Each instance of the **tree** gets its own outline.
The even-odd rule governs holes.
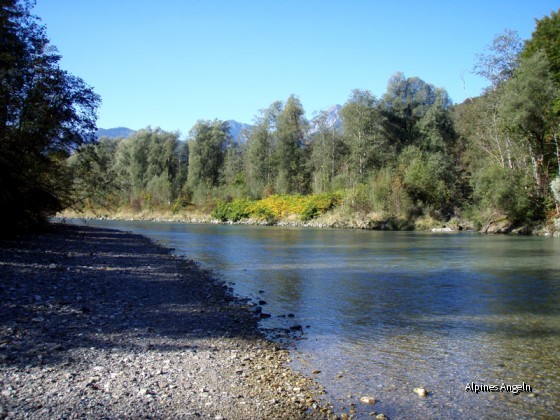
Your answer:
[[[186,190],[187,182],[188,170],[189,150],[189,146],[187,141],[181,141],[178,146],[177,151],[177,165],[178,163],[177,175],[174,180],[173,189],[175,193],[175,197],[182,197],[181,199],[184,203],[188,202],[188,195]]]
[[[533,55],[538,51],[542,51],[546,56],[550,65],[551,70],[554,76],[556,83],[560,85],[560,10],[552,13],[548,16],[540,20],[536,20],[536,28],[532,35],[531,39],[527,40],[523,52],[523,57],[526,58]]]
[[[68,163],[74,174],[74,185],[79,197],[75,205],[78,208],[84,205],[89,208],[108,207],[113,207],[119,204],[119,178],[115,168],[115,158],[120,139],[114,139],[103,137],[95,144],[87,144],[82,147],[68,159]]]
[[[523,49],[523,44],[517,32],[512,30],[506,29],[503,34],[499,34],[494,38],[492,43],[487,48],[487,53],[479,55],[474,69],[475,73],[487,79],[491,82],[491,89],[495,89],[513,76],[515,70],[519,64],[520,55]]]
[[[276,155],[278,166],[278,176],[276,184],[277,191],[281,193],[304,193],[306,188],[305,183],[305,174],[303,170],[303,157],[302,150],[304,146],[307,123],[304,117],[305,112],[298,98],[291,94],[278,116],[277,123],[277,146]]]
[[[426,112],[420,119],[417,124],[418,130],[418,146],[425,151],[434,152],[442,152],[449,153],[457,137],[452,117],[450,111],[451,101],[448,96],[447,92],[443,89],[436,89],[434,103],[429,106]]]
[[[491,219],[505,216],[511,221],[517,223],[523,223],[532,220],[542,220],[543,215],[542,210],[542,205],[535,201],[532,191],[530,177],[523,170],[505,168],[490,162],[489,164],[479,169],[473,176],[471,181],[473,185],[473,195],[476,203],[478,203]]]
[[[189,157],[187,183],[188,187],[192,193],[204,194],[213,188],[219,186],[221,178],[221,172],[227,147],[230,142],[229,132],[229,128],[226,122],[215,120],[213,121],[198,121],[189,133],[190,137],[189,144]]]
[[[557,128],[558,121],[554,111],[554,103],[558,97],[558,89],[554,81],[547,58],[541,51],[523,59],[513,78],[505,84],[499,110],[503,118],[505,128],[513,134],[529,152],[533,166],[533,172],[536,183],[538,195],[545,194],[549,183],[549,172],[552,167],[556,168],[555,150],[547,140]]]
[[[141,130],[137,136],[144,136],[148,138],[146,181],[145,187],[151,198],[152,204],[170,204],[171,200],[175,198],[178,193],[173,188],[175,178],[177,177],[179,169],[179,159],[177,151],[179,144],[178,140],[179,134],[178,132],[173,133],[164,131],[159,128],[153,130],[149,128],[146,130]]]
[[[523,58],[528,58],[538,52],[544,53],[549,63],[551,72],[559,90],[560,88],[560,11],[552,12],[551,16],[536,21],[536,28],[532,35],[532,38],[526,41],[523,53]],[[556,148],[556,159],[558,170],[558,174],[560,174],[560,142],[559,135],[560,127],[557,126],[557,130],[553,133],[552,138]],[[556,98],[552,111],[556,116],[560,115],[560,95]]]
[[[3,0],[0,4],[0,103],[0,142],[2,149],[0,160],[0,206],[9,214],[2,219],[9,223],[6,229],[22,229],[40,222],[47,216],[67,206],[72,200],[72,174],[65,165],[67,157],[81,145],[95,141],[96,113],[100,98],[80,79],[59,68],[60,57],[47,38],[45,28],[40,24],[39,19],[31,14],[31,3],[14,0]]]
[[[223,179],[222,183],[227,189],[228,197],[239,197],[245,195],[246,188],[246,177],[244,169],[244,157],[246,148],[244,144],[239,144],[232,141],[227,147],[224,159],[222,174]]]
[[[442,216],[451,217],[451,206],[454,194],[453,187],[455,178],[449,156],[440,152],[425,152],[415,146],[408,146],[399,157],[399,165],[402,176],[404,189],[416,205],[421,207],[429,206],[436,212],[438,217]]]
[[[476,134],[469,137],[488,156],[492,158],[493,162],[499,164],[502,168],[519,169],[525,165],[525,153],[521,152],[515,143],[511,132],[504,131],[504,117],[499,109],[503,96],[505,83],[514,76],[516,70],[519,66],[523,44],[516,31],[506,29],[502,34],[496,35],[492,42],[487,48],[487,52],[479,55],[474,68],[475,73],[487,79],[492,84],[481,97],[475,99],[469,106],[471,114],[476,114],[470,122],[471,128],[475,128]]]
[[[282,108],[282,103],[278,101],[270,105],[267,109],[261,110],[260,115],[256,119],[256,124],[249,136],[245,161],[245,166],[247,171],[249,188],[251,195],[255,198],[260,198],[264,195],[273,191],[277,174],[276,153],[277,145],[276,128],[278,116]]]
[[[127,139],[120,139],[114,153],[113,164],[113,169],[116,187],[120,193],[121,199],[139,210],[144,204],[151,205],[166,205],[180,195],[181,186],[179,178],[185,176],[183,167],[185,163],[184,148],[180,148],[177,132],[167,132],[159,128],[153,129],[149,127],[139,131]]]
[[[313,187],[313,193],[319,193],[330,192],[333,188],[332,182],[340,169],[340,165],[345,154],[345,147],[343,143],[342,134],[334,127],[328,127],[325,120],[326,116],[324,112],[316,118],[318,125],[318,131],[314,134],[310,144],[311,148],[311,153],[310,158],[312,167]]]
[[[133,189],[132,187],[133,183],[131,171],[132,161],[132,146],[133,138],[126,139],[122,139],[118,144],[115,152],[114,161],[114,169],[118,182],[121,200],[131,205],[133,201],[137,197],[133,195]]]
[[[399,73],[394,74],[389,81],[387,91],[383,96],[381,104],[385,118],[385,123],[386,131],[390,141],[398,151],[402,150],[406,146],[415,144],[418,139],[418,129],[417,124],[421,118],[425,115],[428,110],[436,101],[437,92],[443,92],[443,90],[438,90],[432,85],[427,83],[418,77],[406,78],[403,73]]]
[[[382,130],[383,119],[380,110],[378,101],[370,91],[354,90],[346,103],[340,112],[343,122],[344,140],[348,150],[348,171],[351,177],[350,181],[352,184],[364,182],[369,170],[382,167],[394,153],[394,147],[388,143],[387,139]]]

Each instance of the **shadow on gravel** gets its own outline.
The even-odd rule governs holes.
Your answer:
[[[192,348],[200,338],[241,336],[249,338],[258,336],[256,319],[250,312],[242,309],[243,304],[230,296],[227,287],[213,280],[210,274],[198,268],[194,263],[171,255],[169,250],[156,245],[146,238],[126,232],[72,225],[54,225],[49,233],[16,240],[0,242],[0,365],[24,366],[68,362],[72,350],[83,348],[105,349],[124,348],[139,352],[151,349],[162,351]]]

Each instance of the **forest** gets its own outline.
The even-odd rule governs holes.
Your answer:
[[[128,208],[135,212],[168,210],[175,213],[197,209],[224,221],[248,218],[273,222],[293,215],[305,221],[331,211],[340,219],[358,217],[379,221],[394,221],[393,228],[423,228],[453,222],[480,229],[492,221],[506,221],[506,228],[535,225],[557,217],[560,197],[559,111],[560,55],[560,23],[558,11],[538,21],[532,38],[523,42],[514,31],[507,30],[496,37],[474,65],[474,71],[488,79],[490,87],[480,96],[453,106],[446,91],[418,78],[395,73],[388,82],[386,91],[380,98],[366,90],[354,90],[340,111],[342,129],[330,128],[319,114],[314,121],[318,128],[311,133],[302,103],[295,95],[271,104],[255,117],[253,130],[244,134],[244,141],[232,141],[225,121],[199,121],[191,130],[186,141],[181,141],[177,134],[149,128],[139,132],[129,139],[103,139],[72,157],[71,166],[87,168],[79,177],[79,189],[87,198],[82,204],[88,210]]]
[[[427,229],[441,225],[481,230],[496,222],[504,232],[519,227],[523,233],[539,226],[554,227],[560,204],[560,12],[538,20],[531,38],[523,41],[516,32],[507,30],[495,38],[474,64],[474,71],[488,80],[489,86],[481,95],[454,105],[445,90],[423,80],[397,72],[388,80],[386,92],[379,97],[367,90],[353,90],[340,110],[342,128],[329,127],[323,114],[314,116],[314,131],[296,94],[267,106],[255,116],[253,129],[242,133],[242,140],[233,140],[225,120],[199,120],[183,140],[178,133],[147,127],[129,138],[93,140],[90,136],[98,98],[81,80],[63,72],[56,65],[57,57],[44,47],[48,41],[40,27],[34,39],[12,46],[18,54],[28,41],[43,47],[43,69],[64,73],[59,78],[68,95],[68,109],[54,120],[35,103],[46,103],[56,86],[32,85],[18,79],[26,60],[36,60],[37,46],[22,52],[21,65],[14,71],[12,61],[2,60],[2,78],[21,90],[2,85],[0,134],[4,152],[0,163],[3,206],[38,202],[30,213],[52,214],[65,208],[92,214],[111,216],[117,213],[174,215],[205,214],[219,220],[236,222],[245,219],[272,224],[287,219],[303,222],[326,217],[336,221],[361,220],[364,227],[391,229]],[[24,169],[12,168],[23,151],[30,164]],[[2,32],[10,22],[3,5]],[[12,147],[15,141],[30,148]]]

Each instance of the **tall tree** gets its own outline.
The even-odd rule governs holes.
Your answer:
[[[73,170],[74,174],[75,189],[80,197],[75,204],[77,208],[84,206],[91,208],[103,207],[106,208],[119,205],[119,181],[115,167],[115,163],[116,151],[120,140],[104,137],[96,144],[88,144],[81,147],[78,152],[72,155],[68,160],[69,166]]]
[[[186,190],[187,182],[188,170],[189,148],[187,141],[181,141],[178,146],[177,151],[177,165],[178,163],[177,175],[174,180],[173,190],[174,190],[175,197],[182,197],[182,201],[188,201]]]
[[[419,120],[417,124],[419,137],[418,144],[421,149],[431,152],[442,152],[449,153],[456,139],[456,134],[453,121],[450,110],[451,105],[451,101],[447,93],[444,89],[435,89],[435,100],[428,108],[425,114]]]
[[[394,74],[390,79],[388,85],[387,92],[383,95],[382,102],[383,111],[386,118],[386,130],[391,142],[400,150],[408,145],[414,145],[418,138],[417,123],[426,113],[430,107],[435,103],[437,90],[433,85],[427,83],[418,77],[406,78],[403,73],[398,73]]]
[[[362,90],[354,90],[349,99],[340,111],[343,123],[344,135],[344,140],[348,150],[348,171],[351,177],[350,181],[352,185],[356,183],[364,182],[370,170],[382,167],[394,153],[394,147],[389,144],[383,130],[383,120],[378,101],[371,92]]]
[[[342,134],[334,127],[329,127],[326,122],[326,114],[324,113],[316,118],[318,125],[318,132],[314,134],[311,143],[311,153],[310,157],[313,175],[312,173],[313,180],[312,189],[314,193],[322,193],[331,191],[333,186],[332,184],[335,177],[339,172],[342,159],[345,154],[345,148],[343,143]]]
[[[487,48],[486,52],[479,55],[474,68],[475,73],[489,80],[491,84],[490,89],[495,89],[503,83],[513,77],[515,69],[519,66],[520,55],[523,50],[523,43],[519,37],[517,31],[507,29],[501,34],[496,35],[492,42]]]
[[[231,142],[227,147],[224,159],[222,174],[223,180],[222,184],[226,186],[228,195],[232,197],[238,197],[246,195],[246,185],[247,181],[244,169],[244,156],[246,152],[246,144]]]
[[[305,112],[301,103],[297,97],[291,95],[278,116],[277,125],[277,150],[278,176],[276,184],[278,192],[283,193],[305,193],[305,175],[303,165],[303,157],[302,150],[304,146],[307,123],[304,116]]]
[[[176,194],[173,188],[174,180],[177,176],[179,168],[179,158],[177,153],[179,132],[172,133],[163,131],[159,128],[153,129],[148,128],[147,130],[140,130],[141,133],[149,138],[149,142],[147,154],[146,189],[153,204],[170,204],[171,200],[175,198]]]
[[[503,168],[514,169],[519,169],[525,166],[527,153],[520,151],[518,146],[512,137],[512,133],[503,129],[503,118],[499,110],[502,93],[500,89],[487,92],[483,95],[460,105],[455,108],[455,125],[465,140],[468,150],[465,156],[471,165],[487,165],[487,160]]]
[[[227,147],[230,142],[229,132],[229,128],[226,122],[217,120],[212,121],[198,121],[190,131],[189,150],[189,161],[187,183],[189,188],[192,192],[201,191],[209,191],[211,188],[219,186],[221,178],[221,172]]]
[[[539,195],[545,193],[548,188],[551,167],[556,169],[555,150],[547,140],[556,132],[558,125],[558,119],[554,109],[554,103],[558,96],[558,88],[554,81],[548,60],[543,52],[540,51],[523,59],[513,78],[505,85],[500,107],[500,111],[504,119],[505,127],[515,135],[529,151],[533,165],[533,171]]]
[[[551,13],[551,15],[536,21],[536,28],[532,35],[531,39],[526,41],[523,56],[527,58],[539,51],[545,54],[550,66],[551,71],[557,86],[560,90],[560,10]],[[560,126],[557,126],[557,130],[553,133],[552,137],[556,150],[556,160],[558,171],[560,175]],[[560,95],[558,95],[554,103],[554,107],[553,111],[557,116],[560,115]]]
[[[536,21],[536,28],[530,39],[526,41],[523,56],[528,57],[534,54],[538,51],[542,51],[546,56],[550,65],[551,70],[555,78],[556,83],[560,85],[560,10],[551,12],[551,15]]]
[[[277,143],[276,129],[278,116],[282,108],[282,103],[278,101],[270,105],[267,109],[261,110],[260,114],[256,119],[256,123],[254,128],[249,135],[245,164],[247,170],[249,187],[251,195],[255,198],[259,198],[273,191],[277,173],[276,155]]]
[[[42,219],[47,215],[61,209],[71,201],[72,174],[66,169],[65,162],[70,153],[81,145],[95,141],[96,112],[100,98],[80,79],[59,68],[60,57],[47,38],[45,28],[40,23],[39,19],[31,14],[31,1],[3,0],[0,4],[0,94],[0,143],[2,147],[0,158],[0,207],[10,214],[2,219],[9,221],[9,228],[22,228]]]

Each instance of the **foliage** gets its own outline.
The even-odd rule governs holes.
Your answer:
[[[554,160],[556,151],[546,139],[558,129],[558,119],[553,110],[555,100],[558,96],[559,91],[553,80],[548,61],[543,53],[538,52],[533,55],[523,59],[513,78],[505,85],[500,105],[499,111],[502,116],[505,129],[517,136],[518,141],[522,142],[529,151],[533,164],[533,171],[538,195],[544,195],[548,186],[550,162]]]
[[[278,115],[282,107],[282,102],[274,102],[269,108],[261,111],[261,115],[257,119],[256,124],[248,139],[245,157],[245,168],[248,175],[248,186],[250,194],[253,198],[261,198],[268,190],[272,189],[277,175],[276,154],[277,138],[275,128]]]
[[[312,190],[315,194],[336,190],[334,183],[337,174],[341,171],[341,167],[347,155],[348,150],[341,134],[333,127],[328,127],[325,120],[325,114],[317,116],[318,124],[318,130],[312,138],[310,144],[311,150],[309,159],[312,173]]]
[[[487,48],[487,53],[479,55],[474,69],[475,73],[489,80],[493,90],[512,77],[519,63],[519,57],[523,49],[523,44],[517,32],[512,30],[506,29],[503,33],[496,36]]]
[[[531,189],[527,188],[530,184],[530,178],[524,174],[515,172],[497,165],[491,165],[479,171],[473,178],[473,187],[475,197],[482,206],[482,208],[490,210],[496,215],[505,215],[510,221],[517,222],[537,220],[544,218],[544,212],[543,201],[534,194],[531,194]]]
[[[213,217],[222,221],[231,221],[236,222],[242,219],[253,217],[257,219],[266,219],[268,220],[286,218],[292,215],[300,216],[301,220],[306,221],[314,218],[332,209],[341,203],[341,194],[337,193],[323,194],[305,196],[297,195],[273,195],[260,200],[254,200],[236,199],[230,202],[219,202],[212,214]]]
[[[278,167],[278,176],[276,180],[276,191],[283,194],[290,193],[303,193],[306,191],[305,182],[305,177],[303,161],[303,149],[304,144],[306,127],[307,123],[304,119],[304,110],[299,99],[292,94],[288,99],[284,107],[279,114],[277,120],[277,142],[276,159]]]
[[[107,208],[116,207],[119,203],[119,192],[118,177],[115,169],[114,158],[119,142],[108,138],[103,138],[96,144],[88,144],[81,148],[68,159],[68,164],[74,174],[74,187],[82,197],[78,197],[76,205],[85,204],[86,207],[90,209],[102,207]]]
[[[426,227],[467,216],[480,225],[496,217],[506,217],[515,223],[542,220],[553,205],[557,184],[549,182],[560,170],[560,89],[557,51],[560,47],[560,37],[556,36],[558,12],[539,21],[532,38],[523,45],[514,31],[506,31],[495,38],[475,67],[475,71],[488,79],[490,86],[482,95],[454,106],[446,91],[418,78],[395,73],[388,82],[386,92],[379,97],[366,90],[354,90],[340,110],[342,129],[328,127],[325,116],[318,115],[309,125],[301,101],[293,94],[284,101],[276,101],[260,112],[246,142],[232,142],[226,122],[217,120],[197,122],[183,143],[176,134],[147,128],[129,139],[103,140],[98,145],[85,147],[68,161],[70,170],[79,175],[76,185],[88,198],[86,205],[97,206],[116,203],[141,210],[145,207],[171,208],[174,213],[195,205],[201,211],[213,211],[213,216],[222,221],[237,221],[248,218],[271,221],[285,218],[311,220],[336,207],[341,207],[337,214],[352,217],[349,213],[358,213],[366,219],[374,214],[395,228]]]
[[[354,90],[349,99],[340,112],[343,123],[344,134],[343,139],[348,151],[347,160],[351,186],[365,181],[369,172],[385,165],[394,154],[394,148],[388,143],[388,139],[382,132],[383,121],[378,100],[368,91]]]
[[[560,10],[552,12],[550,16],[546,16],[541,19],[536,21],[536,28],[531,38],[526,41],[523,56],[526,58],[531,56],[540,51],[545,54],[551,66],[551,70],[556,80],[556,83],[560,85]]]
[[[228,128],[227,123],[217,120],[211,121],[198,121],[190,132],[188,170],[187,183],[190,190],[195,191],[201,188],[209,188],[217,186],[220,184],[222,166],[224,161],[227,148],[231,141]]]
[[[452,187],[453,183],[453,174],[449,160],[443,153],[426,153],[413,146],[409,146],[400,156],[400,166],[402,173],[403,186],[409,197],[419,205],[427,204],[437,211],[442,212],[448,211],[448,206],[453,195]]]
[[[427,83],[418,77],[406,78],[404,74],[399,72],[394,74],[388,82],[387,92],[383,96],[381,107],[386,118],[384,126],[390,141],[399,151],[408,145],[416,144],[418,137],[418,129],[417,124],[426,113],[430,107],[436,103],[437,94],[444,94],[444,91],[436,89],[433,85]],[[449,104],[449,99],[440,101],[446,108]]]
[[[251,204],[248,200],[241,199],[237,199],[229,203],[220,201],[212,213],[212,217],[222,221],[228,221],[236,222],[244,218],[250,217],[251,213],[249,209]]]
[[[3,151],[0,157],[0,203],[4,212],[3,220],[8,223],[3,228],[4,234],[32,227],[50,215],[73,202],[72,173],[64,163],[73,150],[85,144],[94,142],[96,113],[100,98],[81,79],[68,73],[59,67],[60,57],[49,41],[39,19],[31,14],[31,3],[15,0],[3,0],[0,5],[0,113],[0,143]]]

